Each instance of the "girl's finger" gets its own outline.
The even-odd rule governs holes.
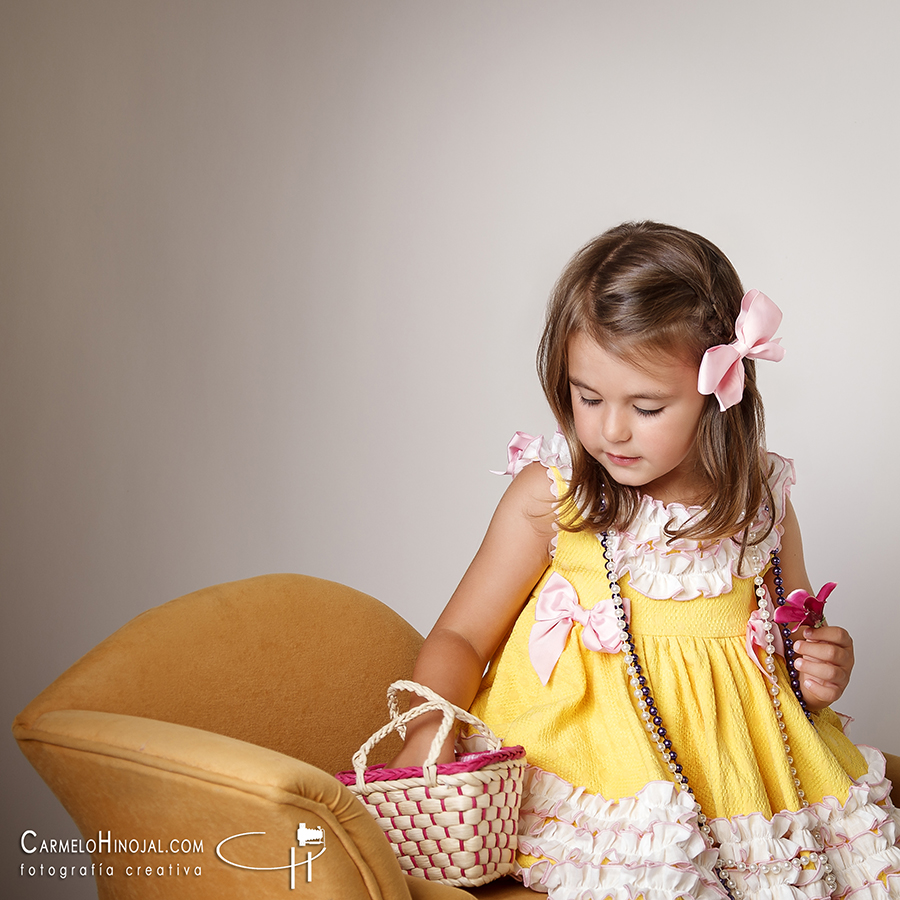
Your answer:
[[[819,682],[831,684],[842,687],[849,682],[849,673],[844,669],[840,667],[807,659],[795,661],[796,669],[801,672],[804,679],[811,678]]]
[[[851,648],[853,643],[849,633],[844,628],[836,626],[823,626],[819,628],[807,627],[803,629],[802,636],[804,640],[817,643],[820,642],[832,643],[847,648]]]
[[[810,678],[804,680],[802,684],[804,695],[808,701],[811,699],[828,704],[832,703],[840,697],[842,693],[841,688],[831,684],[822,683],[814,679]]]
[[[851,652],[845,647],[829,642],[820,642],[802,641],[795,644],[794,649],[798,659],[805,658],[823,661],[843,666],[852,664],[853,657]]]

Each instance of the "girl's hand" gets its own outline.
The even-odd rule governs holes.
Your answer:
[[[423,767],[434,737],[442,721],[442,716],[440,712],[425,714],[411,722],[407,727],[407,737],[403,747],[396,757],[388,763],[387,768],[404,768],[412,766]],[[456,729],[451,729],[451,733],[435,762],[438,764],[449,763],[455,760],[454,746]]]
[[[819,628],[804,627],[801,640],[795,640],[794,649],[797,655],[794,664],[799,674],[802,693],[810,709],[815,710],[821,709],[835,702],[843,693],[849,681],[854,662],[853,640],[844,628],[826,625]]]

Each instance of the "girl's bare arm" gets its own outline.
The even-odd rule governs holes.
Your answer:
[[[427,685],[457,706],[468,708],[477,692],[483,672],[497,648],[512,626],[534,586],[549,564],[549,546],[553,533],[554,511],[547,470],[540,464],[534,462],[518,475],[501,498],[480,548],[446,607],[422,647],[414,669],[413,680]],[[404,747],[391,766],[422,765],[440,721],[440,714],[428,713],[410,723]],[[453,760],[452,733],[437,761],[444,762]]]

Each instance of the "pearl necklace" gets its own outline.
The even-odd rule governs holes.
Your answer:
[[[665,727],[641,666],[623,603],[608,540],[609,531],[600,534],[607,578],[620,632],[626,669],[641,718],[651,741],[661,755],[679,790],[686,792],[693,800],[699,828],[711,849],[717,847],[708,820],[695,796]],[[795,766],[779,700],[780,689],[776,677],[774,623],[768,608],[767,594],[762,574],[757,572],[754,581],[757,604],[765,635],[765,659],[763,664],[771,682],[769,692],[789,767],[801,806],[805,808],[809,806]],[[800,868],[808,864],[821,865],[827,887],[832,893],[836,886],[836,879],[820,838],[819,851],[803,852],[799,858],[785,863],[774,862],[752,864],[720,859],[715,865],[715,870],[727,895],[735,900],[742,900],[746,896],[729,873],[737,872],[742,875],[776,873],[785,868]],[[782,629],[786,663],[791,687],[809,721],[815,726],[802,694],[794,661],[795,655],[789,626],[783,624]],[[777,548],[770,553],[778,606],[785,604],[781,562]]]

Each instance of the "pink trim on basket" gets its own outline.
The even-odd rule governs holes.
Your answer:
[[[452,775],[464,772],[473,772],[495,763],[519,759],[525,757],[525,750],[521,745],[511,747],[502,747],[496,750],[460,755],[455,762],[436,765],[437,775]],[[423,778],[423,768],[414,766],[397,769],[384,768],[382,764],[376,764],[366,768],[364,776],[365,783],[402,780],[408,778]],[[355,771],[341,771],[334,776],[343,784],[348,785],[356,783]]]

